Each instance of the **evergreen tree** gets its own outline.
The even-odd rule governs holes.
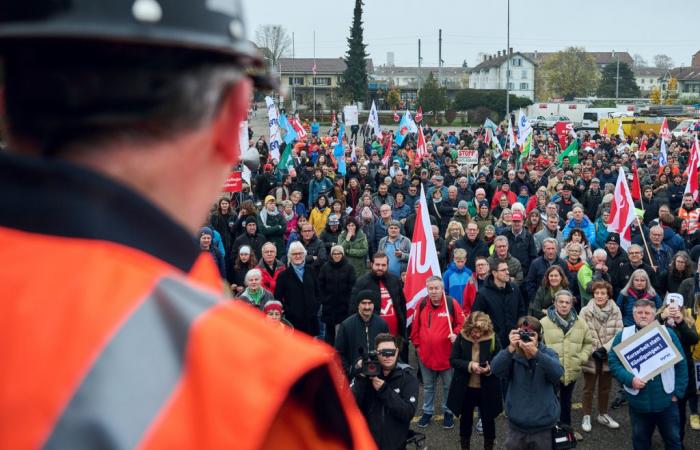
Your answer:
[[[432,72],[430,72],[428,77],[418,93],[417,101],[417,105],[421,107],[425,113],[432,112],[435,117],[438,112],[444,110],[448,103],[445,87],[439,87],[437,80]]]
[[[346,96],[353,101],[365,101],[367,96],[368,80],[366,66],[366,46],[363,41],[362,10],[363,3],[362,0],[356,0],[355,4],[353,22],[348,40],[348,50],[345,59],[347,67],[343,75],[342,88]]]
[[[626,63],[619,62],[619,77],[618,96],[621,98],[640,97],[640,90],[636,82],[633,72]],[[599,85],[597,93],[598,97],[615,97],[617,69],[617,62],[615,61],[606,65],[602,73],[602,78]]]

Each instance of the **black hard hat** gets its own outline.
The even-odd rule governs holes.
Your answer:
[[[184,48],[212,53],[231,60],[242,67],[260,70],[263,66],[263,59],[259,51],[246,37],[241,0],[132,0],[22,0],[2,2],[0,6],[0,49],[13,41],[69,39],[67,40],[102,40],[109,42]],[[257,85],[264,85],[270,82],[265,76],[251,75]]]

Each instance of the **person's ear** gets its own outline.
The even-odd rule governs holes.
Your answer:
[[[226,93],[219,110],[213,121],[214,143],[217,155],[231,165],[238,163],[241,150],[239,140],[240,124],[247,119],[248,108],[252,91],[252,83],[250,79],[244,78],[231,86]]]

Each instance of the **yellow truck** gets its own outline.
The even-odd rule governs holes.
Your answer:
[[[600,119],[600,126],[599,131],[602,135],[606,130],[608,135],[617,135],[620,122],[621,120],[623,131],[626,137],[637,137],[644,134],[654,133],[658,135],[659,134],[663,119],[661,118],[633,117],[622,117],[618,118],[606,118]]]

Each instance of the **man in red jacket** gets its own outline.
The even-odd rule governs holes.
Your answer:
[[[445,406],[453,371],[449,361],[452,345],[461,329],[464,318],[458,302],[451,297],[445,295],[442,279],[437,276],[431,276],[426,282],[428,296],[420,301],[414,313],[411,339],[418,352],[420,368],[424,385],[424,395],[423,414],[418,423],[419,427],[424,428],[428,426],[434,413],[435,388],[438,378],[442,379],[443,386],[442,409],[444,414],[443,427],[447,429],[454,427],[454,416]]]

